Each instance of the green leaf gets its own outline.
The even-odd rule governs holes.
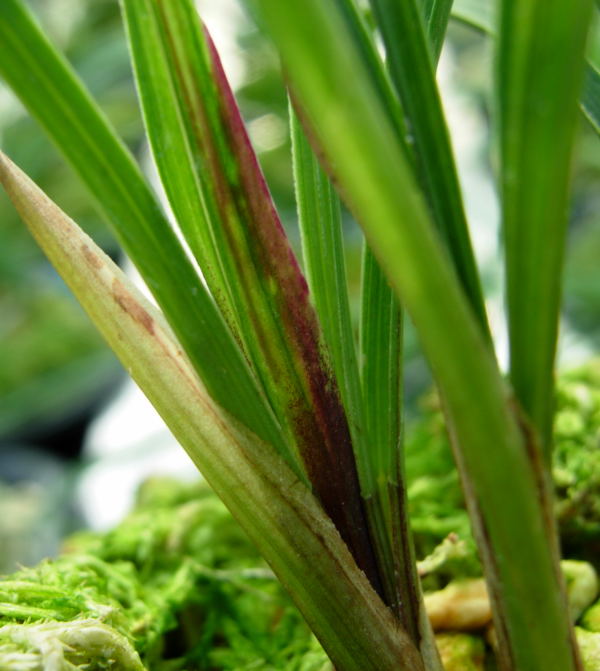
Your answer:
[[[493,33],[495,24],[495,5],[494,0],[454,0],[452,7],[451,14],[453,18],[458,19],[479,29],[485,32]]]
[[[374,482],[365,502],[384,577],[386,594],[399,619],[415,641],[419,642],[428,670],[442,669],[426,618],[416,568],[413,543],[408,520],[408,506],[401,451],[402,429],[402,314],[395,296],[371,250],[364,245],[361,290],[360,352],[365,432],[368,443],[366,447]]]
[[[346,26],[352,37],[355,47],[360,51],[363,64],[368,69],[371,80],[378,92],[382,104],[387,111],[391,123],[396,130],[398,139],[404,148],[407,156],[414,160],[414,153],[412,144],[408,142],[409,135],[404,115],[404,111],[386,68],[379,53],[372,34],[372,30],[368,27],[357,7],[355,0],[335,0],[337,7],[345,20]]]
[[[398,463],[400,444],[401,406],[401,370],[397,356],[402,337],[400,309],[392,291],[372,253],[366,250],[362,272],[361,301],[362,310],[360,327],[361,339],[360,360],[361,364],[362,402],[364,409],[363,423],[369,423],[376,432],[365,440],[368,445],[357,458],[362,465],[361,476],[363,496],[370,498],[383,487],[383,483],[398,485]],[[364,66],[368,71],[371,83],[377,91],[381,105],[386,110],[389,122],[408,160],[415,161],[413,147],[406,142],[407,132],[403,111],[396,93],[370,34],[353,0],[335,0]],[[396,398],[383,406],[378,402],[382,379],[386,381],[386,386]],[[384,378],[378,376],[386,370]]]
[[[511,0],[503,0],[497,56],[497,89],[501,162],[501,187],[505,248],[510,354],[510,377],[516,396],[537,431],[546,459],[550,462],[552,426],[554,407],[554,365],[559,319],[562,270],[568,214],[571,162],[577,118],[577,98],[582,83],[586,37],[591,23],[593,0],[583,0],[573,5],[551,4],[542,0],[522,0],[517,5]]]
[[[16,166],[0,155],[0,179],[30,229],[140,387],[144,391],[204,476],[241,524],[286,587],[337,667],[346,671],[425,671],[418,653],[358,569],[338,533],[306,486],[302,484],[279,456],[215,404],[196,374],[164,319],[102,251],[38,189]]]
[[[377,351],[377,363],[383,363],[385,370],[372,367],[370,358],[366,367],[368,385],[362,394],[348,298],[339,200],[310,146],[290,105],[290,115],[296,192],[304,258],[308,279],[349,420],[362,495],[365,500],[368,522],[376,553],[386,601],[416,643],[421,643],[422,607],[408,526],[399,524],[402,508],[396,494],[400,491],[398,482],[400,426],[400,369],[399,362],[400,324],[397,304],[394,300],[389,307],[396,321],[393,333],[378,334],[376,345],[382,340],[392,342],[396,349],[396,369],[387,368],[387,353]],[[390,407],[377,406],[384,394],[377,393],[382,387],[389,390],[398,404],[391,415],[384,414]],[[377,263],[373,260],[370,276],[382,277]],[[389,286],[384,282],[381,288],[384,300],[391,297]],[[379,312],[376,317],[379,324],[390,319],[390,314]],[[386,436],[386,428],[395,435]],[[374,425],[381,418],[384,424]]]
[[[360,384],[348,295],[343,241],[340,203],[337,195],[312,150],[290,102],[290,119],[295,187],[304,264],[311,293],[323,332],[324,338],[347,415],[357,458],[364,457],[366,440],[362,412]],[[372,491],[373,479],[368,462],[357,461],[363,495],[367,495]]]
[[[365,247],[363,259],[361,297],[360,342],[361,376],[364,398],[366,431],[371,445],[370,454],[375,485],[398,484],[400,472],[400,442],[402,414],[402,367],[401,363],[402,341],[402,319],[397,300],[371,251]]]
[[[179,159],[189,162],[185,172],[196,177],[206,212],[207,237],[212,237],[227,280],[238,331],[272,407],[283,428],[284,435],[302,461],[314,491],[374,584],[379,584],[360,499],[358,480],[347,421],[334,379],[322,358],[319,328],[305,282],[279,220],[215,49],[199,20],[192,0],[174,3],[163,0],[124,0],[123,5],[145,116],[157,162],[163,174],[174,168],[163,156],[171,137],[178,135],[180,144],[190,150]],[[175,201],[190,180],[171,190],[171,201]],[[163,115],[163,106],[175,108],[179,113],[179,119]]]
[[[600,72],[593,65],[588,64],[586,70],[582,97],[581,102],[581,107],[588,120],[600,136]]]
[[[438,60],[440,55],[446,33],[447,26],[453,4],[453,0],[420,0],[427,33],[429,40],[434,64]]]
[[[364,246],[361,297],[360,347],[361,373],[366,429],[370,447],[368,454],[376,484],[365,501],[373,537],[377,539],[378,555],[384,563],[383,573],[388,579],[386,586],[392,604],[403,604],[398,616],[404,625],[418,640],[423,606],[418,597],[418,579],[415,573],[414,554],[407,516],[408,509],[401,460],[402,388],[401,348],[402,344],[402,318],[398,302],[377,261],[369,248]],[[451,3],[444,0],[426,0],[423,4],[429,40],[434,62],[438,59],[447,25]],[[389,115],[397,130],[397,135],[408,157],[415,163],[414,147],[407,145],[404,118],[399,124],[397,117]],[[434,669],[440,664],[434,646],[421,647],[429,668]],[[377,81],[374,75],[380,62],[376,54],[368,57],[372,81]],[[431,632],[421,631],[422,640],[427,641]]]
[[[203,182],[207,162],[194,147],[192,123],[201,124],[205,119],[190,119],[186,107],[186,101],[173,72],[176,66],[169,61],[167,47],[163,43],[157,9],[148,9],[147,3],[142,2],[132,5],[123,2],[127,33],[146,130],[157,168],[171,208],[178,224],[224,317],[237,335],[240,327],[233,314],[231,290],[232,277],[219,252],[221,247],[227,244],[222,230],[213,222],[215,205],[206,196]]]
[[[368,280],[363,282],[362,303],[377,314],[374,320],[364,318],[372,315],[364,312],[361,323],[362,341],[368,345],[361,351],[362,369],[362,387],[358,375],[347,297],[338,202],[329,182],[320,168],[295,116],[292,122],[296,183],[303,243],[310,284],[327,340],[332,352],[332,360],[349,418],[360,482],[386,601],[416,643],[420,645],[428,669],[442,669],[425,614],[413,553],[412,540],[408,526],[404,484],[399,479],[401,408],[401,368],[400,364],[401,322],[398,304],[374,257],[368,251]],[[404,143],[405,133],[402,112],[371,39],[352,0],[340,0],[338,4],[357,47],[361,53],[400,142]],[[390,395],[381,405],[384,388]]]
[[[6,0],[0,4],[0,74],[44,128],[89,189],[101,211],[117,233],[121,243],[139,270],[214,399],[264,439],[276,445],[283,445],[279,427],[238,348],[204,286],[194,269],[131,156],[63,57],[48,42],[20,0]]]
[[[272,0],[259,0],[261,14],[279,48],[294,91],[321,148],[383,268],[413,320],[443,396],[455,440],[454,446],[494,603],[498,635],[514,666],[521,671],[575,671],[565,597],[558,569],[555,532],[549,498],[540,469],[530,461],[528,449],[510,404],[509,395],[488,343],[470,307],[444,248],[430,221],[428,210],[386,113],[337,10],[319,0],[306,0],[300,5]]]
[[[494,6],[492,0],[455,0],[452,9],[452,17],[484,32],[491,34],[495,34]],[[598,71],[598,65],[592,58],[588,63],[580,103],[582,111],[595,130],[600,136],[600,75]]]
[[[400,95],[415,148],[417,174],[425,192],[435,221],[447,246],[464,289],[484,332],[488,333],[487,319],[476,265],[471,246],[458,178],[451,148],[450,140],[434,75],[434,66],[421,11],[416,0],[372,0],[372,5],[384,40],[391,77]]]

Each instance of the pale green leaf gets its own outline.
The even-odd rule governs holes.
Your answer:
[[[452,17],[484,32],[491,34],[496,32],[495,27],[494,4],[492,0],[454,0],[452,11]],[[597,46],[595,54],[591,54],[589,60],[580,101],[582,111],[595,130],[600,136],[600,76],[598,72],[599,66],[597,54],[600,50]],[[596,35],[599,29],[596,28]]]
[[[69,65],[47,40],[20,0],[4,0],[0,5],[0,73],[34,117],[38,120],[86,185],[104,215],[116,232],[124,248],[135,263],[210,392],[219,403],[263,438],[274,444],[282,445],[280,429],[237,346],[225,325],[203,283],[197,274],[134,161]]]
[[[427,33],[434,62],[438,60],[443,44],[446,33],[447,26],[453,4],[453,0],[420,0],[422,8]]]
[[[12,163],[0,156],[0,179],[31,231],[124,364],[218,495],[222,498],[288,590],[337,667],[346,671],[424,671],[418,652],[392,618],[354,562],[338,533],[306,486],[301,483],[272,447],[264,444],[215,404],[202,384],[162,316],[99,248]]]

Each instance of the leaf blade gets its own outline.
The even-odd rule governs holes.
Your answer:
[[[6,158],[0,155],[0,179],[32,232],[96,324],[201,471],[253,540],[289,591],[336,664],[349,671],[424,670],[414,647],[395,623],[350,556],[346,546],[308,489],[302,484],[274,450],[257,439],[217,406],[204,388],[164,319],[102,251]]]
[[[342,393],[349,416],[362,494],[387,603],[420,649],[428,669],[437,671],[441,666],[421,596],[410,531],[408,526],[404,484],[400,476],[401,372],[399,347],[401,342],[401,318],[398,304],[374,257],[369,253],[369,282],[362,282],[362,299],[377,313],[376,328],[372,328],[375,322],[365,321],[363,310],[361,322],[362,342],[368,341],[369,347],[361,349],[361,380],[357,379],[353,337],[349,327],[349,308],[340,306],[344,317],[335,316],[335,310],[316,305],[321,317],[324,311],[333,317],[325,328],[328,342],[336,349],[343,343],[346,352],[351,352],[352,361],[339,365]],[[315,295],[323,292],[323,303],[337,304],[340,296],[346,296],[344,277],[331,275],[343,253],[339,239],[327,251],[322,248],[319,234],[313,232],[314,223],[319,221],[323,238],[339,236],[339,215],[331,217],[327,207],[318,207],[323,193],[330,200],[333,193],[295,119],[293,119],[296,183],[300,204],[316,204],[301,216],[304,246],[314,265],[318,266],[321,285],[329,284],[324,291],[315,280]],[[402,110],[371,38],[352,0],[338,0],[338,6],[370,73],[370,77],[407,156],[413,158],[410,147],[405,143],[406,132]],[[337,351],[332,359],[343,359],[344,355]],[[389,398],[379,392],[382,387],[390,394]],[[365,359],[376,350],[375,359]],[[383,395],[387,404],[378,404]]]
[[[455,0],[452,9],[452,17],[468,25],[491,35],[495,35],[495,25],[493,13],[493,3],[489,0]],[[600,135],[600,74],[598,74],[598,64],[589,59],[580,101],[582,111],[596,132]]]
[[[161,0],[123,0],[124,13],[129,29],[143,105],[153,101],[150,117],[147,108],[146,124],[154,129],[150,136],[178,134],[190,146],[191,172],[196,174],[207,213],[206,222],[227,280],[237,331],[293,453],[299,457],[316,494],[376,587],[379,582],[359,493],[359,487],[347,421],[335,381],[322,357],[319,328],[309,297],[307,287],[276,212],[215,49],[190,0],[174,3]],[[174,94],[168,104],[178,107],[183,123],[165,128],[165,118],[158,111],[165,103],[165,89],[158,88],[153,76],[154,71],[169,73]],[[164,139],[154,150],[159,164],[164,160],[160,148],[168,143]]]
[[[441,52],[446,32],[448,22],[453,5],[453,0],[421,0],[421,3],[427,32],[434,62],[438,60]]]
[[[380,441],[381,434],[367,423],[372,420],[367,411],[379,398],[369,398],[361,387],[347,291],[340,204],[335,191],[321,168],[303,132],[298,119],[290,105],[294,174],[303,252],[308,278],[331,357],[332,366],[338,380],[350,427],[362,494],[365,504],[370,533],[373,541],[386,602],[416,643],[421,643],[419,615],[422,607],[413,565],[405,562],[402,553],[410,543],[408,529],[403,536],[391,516],[390,494],[397,485],[399,425],[391,427],[397,431],[396,440]],[[399,370],[386,369],[386,379],[398,380]],[[399,422],[400,405],[394,417]],[[393,333],[394,341],[399,340],[398,333]],[[374,272],[380,272],[375,262]]]
[[[475,27],[485,32],[493,33],[495,24],[494,17],[494,4],[493,0],[454,0],[451,12],[453,18],[458,19]]]
[[[402,456],[402,365],[403,315],[395,295],[371,249],[364,243],[361,279],[361,307],[359,341],[361,383],[363,398],[365,435],[368,441],[368,455],[373,473],[373,487],[366,499],[367,509],[374,537],[378,540],[379,554],[387,580],[386,587],[390,602],[407,630],[419,645],[427,667],[433,671],[441,668],[432,633],[424,616],[424,603],[420,594],[420,584],[416,569],[413,541],[408,521],[408,506]]]
[[[467,486],[468,499],[499,621],[510,625],[498,633],[507,635],[504,644],[515,656],[517,668],[532,671],[542,668],[558,671],[576,670],[555,548],[555,537],[544,479],[531,461],[494,357],[471,310],[435,231],[406,159],[374,91],[339,17],[332,7],[315,0],[305,0],[301,9],[292,3],[283,6],[276,0],[259,0],[261,14],[277,44],[297,96],[339,182],[399,297],[413,318],[451,417],[458,463]],[[347,87],[348,73],[352,73],[353,87]],[[515,545],[523,549],[516,557],[512,549]],[[533,576],[527,568],[536,565]]]
[[[588,120],[596,132],[600,135],[600,73],[596,67],[588,63],[586,71],[582,97],[581,102],[581,107]]]
[[[303,132],[299,121],[290,103],[290,120],[295,188],[298,206],[298,219],[300,228],[303,256],[308,282],[331,358],[331,365],[336,376],[350,425],[355,447],[359,454],[362,450],[358,445],[363,439],[363,426],[358,369],[350,312],[343,245],[341,211],[338,197],[320,166]],[[368,466],[361,471],[361,487],[368,487],[371,481]]]
[[[518,400],[536,428],[546,460],[550,464],[554,391],[554,362],[558,333],[562,269],[567,221],[571,161],[577,116],[577,99],[583,76],[584,53],[593,5],[592,0],[579,3],[570,10],[530,0],[516,6],[511,2],[503,1],[497,56],[497,90],[500,131],[501,185],[510,353],[510,378]],[[565,54],[558,62],[556,53]]]
[[[372,0],[372,5],[384,40],[391,76],[402,102],[414,141],[417,159],[416,170],[425,192],[435,221],[447,246],[464,290],[485,334],[489,336],[486,313],[476,264],[471,245],[459,182],[447,128],[435,79],[432,54],[429,48],[423,17],[416,0],[401,2],[394,0]]]
[[[0,37],[4,47],[0,52],[0,72],[31,113],[42,125],[86,185],[150,288],[210,391],[221,404],[268,442],[281,443],[280,430],[237,347],[195,271],[135,163],[64,58],[51,46],[20,0],[7,0],[0,4]],[[204,356],[205,350],[214,353],[210,360]],[[154,263],[158,257],[163,263]]]

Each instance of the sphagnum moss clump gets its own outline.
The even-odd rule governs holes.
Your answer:
[[[0,580],[0,668],[15,671],[86,669],[168,670],[239,669],[253,663],[257,669],[320,671],[330,668],[326,656],[228,511],[204,484],[185,485],[165,478],[153,478],[141,485],[134,510],[117,528],[103,534],[83,531],[65,540],[63,554]],[[470,532],[455,473],[452,467],[441,411],[430,395],[425,402],[428,413],[407,435],[409,499],[417,548],[431,548],[418,564],[430,617],[439,633],[435,638],[447,669],[483,669],[484,660],[493,656],[486,638],[478,632],[492,624],[489,603],[481,612],[486,589],[477,597],[480,623],[468,619],[473,584],[479,584],[482,571]],[[567,479],[586,492],[595,484],[596,471],[588,465],[594,459],[600,427],[600,396],[596,392],[600,378],[599,362],[593,361],[586,366],[562,375],[558,383],[558,407],[555,425],[556,449],[563,462],[555,477],[559,511],[568,505],[573,509],[573,519],[585,519],[585,533],[600,542],[600,518],[591,516],[586,502],[562,486]],[[589,563],[569,559],[561,564],[566,577],[573,622],[577,622],[587,669],[596,669],[592,662],[600,641],[599,604],[592,604],[598,593],[597,575]],[[445,499],[436,495],[446,489]],[[450,480],[455,491],[447,492]],[[578,432],[572,431],[577,417]],[[430,501],[438,501],[434,511]]]
[[[162,671],[243,668],[252,662],[257,669],[293,669],[299,671],[320,671],[327,667],[328,659],[271,573],[220,501],[203,484],[189,485],[165,479],[153,479],[142,485],[135,510],[115,529],[107,533],[82,532],[66,540],[62,556],[19,571],[0,580],[0,668],[7,671],[142,670]]]

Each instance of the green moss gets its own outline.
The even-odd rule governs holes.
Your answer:
[[[600,451],[598,447],[600,443],[600,360],[594,360],[586,365],[561,377],[557,393],[558,411],[555,424],[555,448],[553,473],[559,500],[557,510],[563,543],[568,553],[595,561],[600,547]]]
[[[444,419],[436,397],[431,394],[422,401],[420,419],[409,427],[405,444],[405,454],[410,520],[414,536],[417,556],[422,558],[432,553],[448,534],[453,533],[473,547],[468,516],[466,511],[458,477],[446,433]]]
[[[557,383],[557,408],[554,430],[553,478],[557,497],[556,509],[565,556],[571,556],[597,563],[597,558],[600,554],[600,435],[600,359],[595,359],[583,366],[560,376]],[[418,557],[425,557],[453,531],[475,551],[467,515],[445,428],[444,418],[436,397],[432,394],[423,401],[420,419],[408,429],[406,443],[406,467],[411,520]]]
[[[577,640],[581,654],[585,671],[598,671],[600,668],[600,633],[593,633],[581,628],[577,627],[576,632]]]
[[[581,619],[580,623],[583,628],[591,632],[600,633],[600,601],[598,601],[585,611]]]
[[[566,583],[571,617],[572,622],[576,622],[584,611],[595,600],[598,595],[598,577],[592,565],[587,562],[572,560],[562,560],[561,566]]]
[[[229,670],[246,668],[321,671],[329,662],[299,614],[220,501],[203,484],[186,485],[159,478],[143,485],[137,507],[118,527],[106,534],[82,533],[68,539],[62,557],[18,572],[0,581],[0,669],[41,670],[52,654],[65,661],[57,670],[76,668],[169,671]],[[104,640],[104,651],[114,648],[114,654],[103,654],[89,640]],[[138,666],[121,661],[138,657]]]
[[[444,665],[445,671],[483,671],[485,659],[485,648],[483,640],[479,637],[467,634],[459,633],[444,633],[436,636],[436,642]]]
[[[229,671],[246,669],[304,671],[323,671],[330,668],[327,658],[280,586],[221,502],[203,484],[186,485],[158,477],[141,487],[135,509],[116,529],[104,534],[85,532],[68,539],[63,556],[20,571],[0,581],[0,668],[10,671],[41,671],[51,654],[61,662],[55,669],[113,670],[143,668],[154,671]],[[427,559],[419,563],[426,589],[436,590],[458,578],[480,575],[481,571],[439,407],[432,396],[424,402],[423,418],[410,429],[406,442],[406,469],[409,481],[409,506],[418,555]],[[600,430],[600,363],[596,362],[559,380],[556,426],[556,466],[554,474],[563,543],[573,551],[575,538],[587,547],[600,539],[600,466],[598,454]],[[484,639],[454,632],[438,638],[449,671],[483,670]],[[594,598],[595,578],[590,566],[579,561],[566,564],[574,617]],[[600,631],[598,603],[585,611],[580,624],[594,632]],[[581,634],[589,671],[598,647],[597,638]]]

